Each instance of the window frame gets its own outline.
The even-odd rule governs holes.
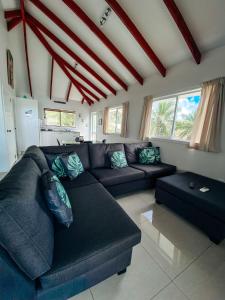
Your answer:
[[[65,110],[57,109],[48,108],[44,108],[44,117],[46,121],[46,111],[54,112],[58,112],[60,117],[59,120],[60,118],[60,125],[47,125],[47,124],[45,125],[50,127],[67,128],[75,128],[76,126],[76,111]],[[74,114],[74,126],[66,126],[62,125],[62,120],[61,113],[70,113]]]
[[[121,109],[123,110],[123,106],[122,105],[118,105],[118,106],[109,107],[108,116],[109,119],[110,109],[116,109],[116,115],[115,128],[115,132],[107,132],[108,135],[119,135],[121,134],[121,130],[119,134],[117,131],[117,128],[118,124],[117,119],[118,121],[118,110]],[[121,126],[122,124],[122,119],[121,121]],[[108,118],[108,122],[109,124],[109,120]]]
[[[177,93],[172,94],[161,97],[153,98],[153,101],[152,106],[153,104],[153,103],[158,101],[167,100],[171,98],[176,98],[176,100],[174,112],[173,123],[171,133],[171,135],[166,137],[160,136],[151,136],[149,131],[149,138],[151,139],[174,142],[179,143],[185,144],[189,144],[189,140],[184,140],[176,138],[174,136],[175,127],[177,115],[177,111],[179,99],[179,96],[199,92],[201,93],[201,87],[199,87],[194,89],[186,91],[182,91]],[[151,120],[150,121],[151,123]]]

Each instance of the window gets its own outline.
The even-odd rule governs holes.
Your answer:
[[[44,109],[44,112],[46,120],[46,125],[49,126],[54,126],[71,127],[75,127],[75,122],[76,116],[75,112],[71,111],[60,110],[48,109]]]
[[[197,108],[200,101],[201,93],[200,89],[195,91],[177,94],[170,97],[159,99],[153,101],[151,118],[150,135],[152,137],[157,137],[168,138],[187,141],[190,140],[193,125],[196,114]]]
[[[123,112],[122,106],[117,107],[109,108],[108,117],[108,133],[111,134],[119,134],[121,133],[122,117],[122,110]]]

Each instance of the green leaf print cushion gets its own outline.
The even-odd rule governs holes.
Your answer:
[[[109,152],[109,155],[108,153],[110,160],[111,164],[111,168],[116,169],[121,168],[128,167],[128,166],[125,154],[123,151],[115,151],[113,152]]]
[[[79,156],[75,152],[73,153],[60,155],[60,159],[64,169],[64,171],[68,177],[72,180],[79,176],[80,174],[84,172],[84,169],[81,161],[80,160]]]
[[[66,171],[65,173],[64,167],[62,163],[60,158],[62,154],[47,154],[45,155],[50,169],[55,173],[58,178],[65,177],[67,176]]]
[[[140,165],[141,164],[149,165],[150,164],[157,164],[161,162],[160,153],[160,148],[158,147],[150,147],[146,148],[140,149],[138,155]]]
[[[69,227],[73,221],[73,215],[71,206],[70,201],[66,192],[63,186],[58,178],[52,171],[48,170],[43,173],[42,178],[42,182],[44,193],[45,199],[47,203],[49,209],[55,217],[59,223],[63,224],[67,227]]]

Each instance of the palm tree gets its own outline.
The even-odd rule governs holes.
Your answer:
[[[196,112],[193,112],[191,113],[185,117],[185,119],[181,121],[177,121],[176,124],[176,130],[175,128],[176,133],[176,137],[180,137],[178,138],[189,140],[191,136],[193,125],[196,116]]]
[[[157,108],[152,111],[151,133],[151,135],[158,136],[171,136],[172,122],[174,116],[175,102],[171,101],[164,100],[157,103]]]

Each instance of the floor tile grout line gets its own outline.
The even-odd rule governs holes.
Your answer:
[[[154,296],[149,299],[150,300],[152,300],[156,297],[165,289],[173,282],[170,282],[167,284],[162,288],[154,295],[152,295]]]
[[[196,257],[185,267],[183,271],[182,271],[178,274],[172,279],[173,282],[186,271],[189,267],[201,257],[209,248],[213,246],[212,242],[206,249],[205,249]]]
[[[188,299],[186,300],[192,300],[188,297],[190,296],[188,296],[181,290],[177,284],[173,281],[174,282],[172,282],[175,286],[182,294],[183,295]]]
[[[89,291],[90,289],[90,293],[93,300],[94,300],[94,296],[90,287]]]

